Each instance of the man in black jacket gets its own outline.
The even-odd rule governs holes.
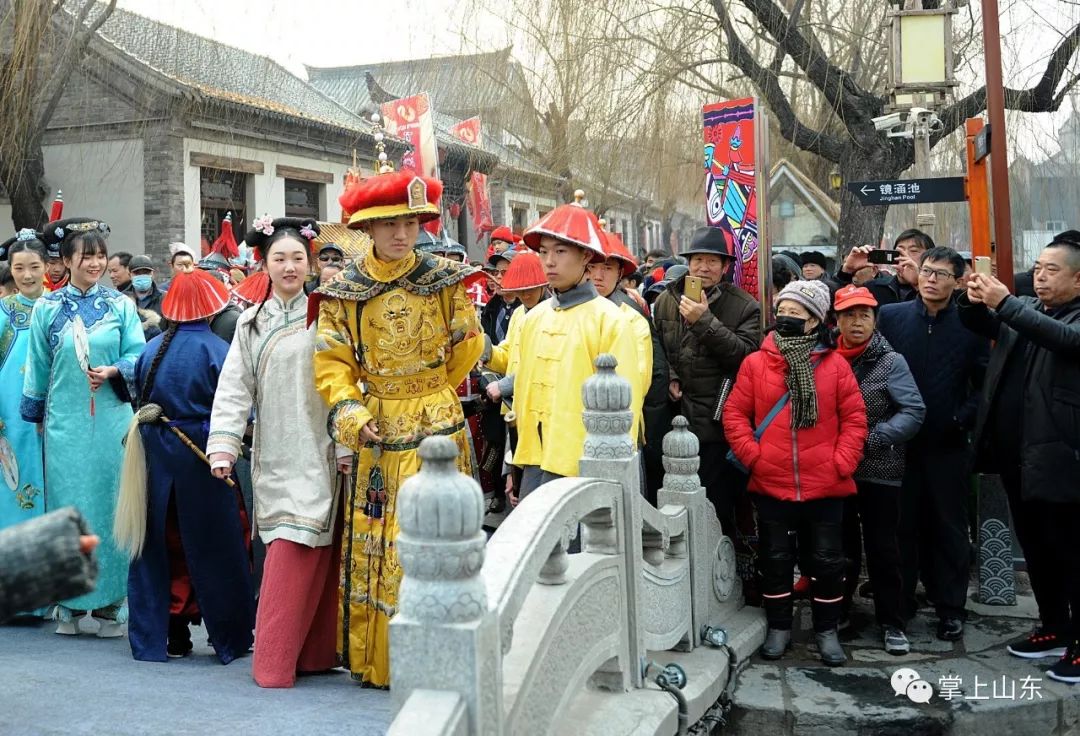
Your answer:
[[[1013,296],[995,277],[974,275],[966,294],[958,300],[961,319],[969,329],[996,340],[978,413],[975,436],[980,470],[999,473],[1007,494],[1016,537],[1023,550],[1043,625],[1028,637],[1010,644],[1007,651],[1022,658],[1063,657],[1047,673],[1051,678],[1070,683],[1080,682],[1080,547],[1076,538],[1080,525],[1080,231],[1059,233],[1040,254],[1034,269],[1035,298]]]
[[[686,275],[674,280],[657,299],[654,306],[654,321],[668,360],[669,372],[667,385],[670,399],[678,405],[700,443],[700,456],[705,459],[699,471],[700,480],[716,510],[724,532],[734,538],[734,509],[736,497],[746,487],[747,477],[725,459],[728,447],[718,415],[718,404],[725,386],[729,390],[745,357],[759,348],[762,339],[760,307],[754,297],[722,279],[734,260],[735,242],[731,231],[725,228],[703,227],[695,230],[690,248],[683,253],[689,260],[689,274],[702,280],[702,299],[696,302],[685,295]]]
[[[916,613],[915,594],[917,579],[922,579],[939,618],[937,634],[941,640],[954,641],[962,638],[971,560],[968,515],[970,456],[967,434],[974,422],[989,351],[989,341],[963,328],[953,299],[957,283],[966,268],[963,259],[951,248],[935,247],[923,254],[918,273],[918,299],[889,305],[881,308],[878,329],[908,363],[926,405],[926,418],[917,436],[908,444],[907,465],[901,492],[900,546],[903,583],[903,616],[910,619]]]

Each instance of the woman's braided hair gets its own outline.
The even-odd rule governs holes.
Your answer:
[[[138,402],[136,409],[140,408],[148,404],[155,380],[157,370],[161,361],[168,349],[171,342],[177,331],[177,323],[170,323],[169,329],[165,332],[161,343],[153,358],[145,381]]]

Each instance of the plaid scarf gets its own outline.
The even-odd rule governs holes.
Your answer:
[[[809,360],[811,351],[819,342],[816,334],[793,337],[785,337],[775,334],[774,339],[779,351],[786,361],[789,369],[785,377],[785,382],[791,394],[791,427],[795,429],[806,428],[815,426],[818,418],[818,407],[813,367]]]

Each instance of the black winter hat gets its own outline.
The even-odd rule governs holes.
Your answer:
[[[730,228],[722,226],[716,227],[705,226],[696,229],[691,240],[690,247],[679,255],[688,256],[695,254],[710,254],[730,258],[734,257],[736,250],[734,235]]]
[[[800,260],[801,265],[814,264],[819,266],[824,269],[827,268],[827,260],[825,255],[818,251],[809,251],[802,254]]]

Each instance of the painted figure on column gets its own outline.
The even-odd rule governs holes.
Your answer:
[[[406,171],[394,172],[382,153],[379,174],[343,192],[341,206],[350,214],[349,227],[363,229],[372,241],[352,266],[312,295],[318,301],[318,351],[315,357],[316,386],[330,408],[329,428],[333,438],[358,453],[356,482],[346,498],[341,634],[341,659],[358,682],[377,687],[389,686],[388,623],[396,612],[401,574],[395,543],[397,535],[397,492],[403,480],[419,471],[418,446],[425,435],[451,436],[460,449],[458,465],[462,472],[471,473],[464,415],[455,390],[476,363],[484,347],[477,311],[465,291],[464,279],[476,269],[414,250],[422,224],[438,218],[442,182]]]

